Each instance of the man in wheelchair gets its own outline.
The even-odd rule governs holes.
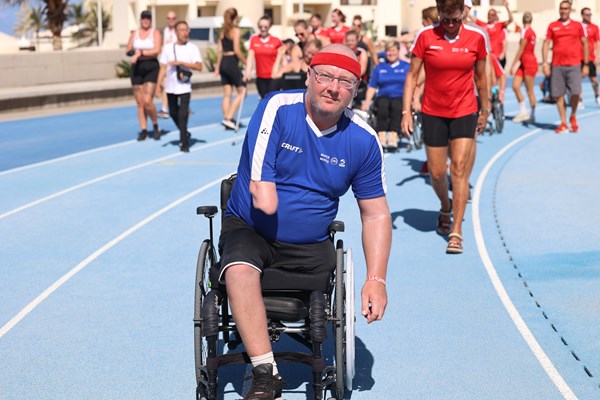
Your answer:
[[[358,203],[361,217],[363,242],[368,277],[362,288],[362,314],[369,324],[383,317],[387,302],[385,280],[391,242],[391,218],[385,195],[386,189],[383,154],[373,130],[347,108],[356,93],[361,67],[352,51],[341,44],[326,47],[314,56],[308,71],[307,89],[271,93],[261,101],[249,123],[235,182],[228,202],[219,242],[221,258],[220,280],[225,282],[231,309],[238,331],[253,366],[253,384],[245,399],[272,399],[281,393],[282,381],[275,362],[267,327],[267,315],[261,291],[261,273],[266,268],[301,271],[314,276],[316,286],[335,269],[335,249],[328,235],[328,227],[336,216],[340,198],[351,186]]]
[[[408,62],[400,58],[400,44],[396,41],[388,41],[385,46],[386,52],[386,61],[379,64],[375,68],[371,76],[364,101],[361,107],[363,111],[373,110],[371,111],[376,114],[376,128],[380,142],[383,147],[393,151],[398,148],[399,134],[401,129],[402,109],[404,88],[404,84],[409,67],[410,66]],[[375,100],[373,106],[371,102],[375,96]]]

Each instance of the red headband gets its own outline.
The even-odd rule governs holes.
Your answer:
[[[360,74],[361,68],[359,62],[352,58],[344,55],[326,52],[318,52],[313,58],[310,64],[311,68],[317,65],[330,65],[338,67],[347,70],[360,79]]]

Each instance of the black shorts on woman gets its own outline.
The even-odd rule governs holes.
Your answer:
[[[447,147],[450,140],[461,138],[465,138],[474,139],[477,126],[478,113],[469,114],[465,116],[454,118],[447,118],[430,115],[423,113],[423,122],[424,142],[426,146],[435,147]]]
[[[132,64],[131,77],[131,81],[132,85],[141,85],[147,83],[152,83],[156,84],[160,68],[160,64],[156,58],[140,60],[138,60],[136,64]]]
[[[301,273],[318,282],[327,282],[330,275],[336,266],[336,252],[332,241],[328,240],[316,243],[300,244],[286,243],[274,240],[268,240],[262,236],[238,217],[231,215],[224,217],[219,242],[219,248],[221,268],[219,278],[220,282],[225,280],[223,273],[230,265],[243,264],[262,272],[267,268],[280,270],[285,277],[285,272]],[[297,282],[290,283],[293,287]],[[321,286],[317,283],[315,287]]]

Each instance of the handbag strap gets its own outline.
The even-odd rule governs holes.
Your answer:
[[[176,50],[176,43],[173,43],[174,56],[175,60],[176,61],[177,61]]]

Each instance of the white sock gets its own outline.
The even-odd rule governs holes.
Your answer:
[[[526,105],[525,101],[523,101],[519,103],[520,108],[521,112],[522,113],[526,113]]]
[[[251,357],[250,358],[253,367],[263,364],[271,363],[273,366],[273,375],[276,375],[278,372],[277,365],[274,359],[274,356],[272,351],[262,355]]]

